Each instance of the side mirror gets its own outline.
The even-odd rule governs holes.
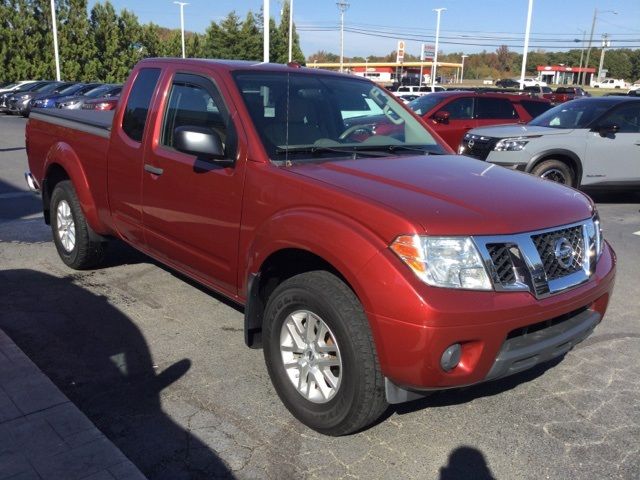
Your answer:
[[[604,124],[596,127],[596,131],[603,137],[617,133],[619,130],[619,125],[615,124]]]
[[[207,128],[196,126],[179,126],[174,131],[174,148],[179,151],[208,159],[223,159],[225,155],[223,145],[220,137],[217,132]]]
[[[439,123],[445,124],[449,122],[450,114],[449,112],[442,110],[440,110],[435,113],[433,117],[436,122]]]

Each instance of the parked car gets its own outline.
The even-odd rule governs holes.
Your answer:
[[[114,110],[118,103],[119,99],[119,95],[112,97],[103,97],[89,100],[85,101],[81,108],[84,110],[94,110],[103,111]]]
[[[20,100],[16,99],[15,106],[10,100],[10,112],[22,115],[24,117],[28,117],[30,113],[34,101],[52,94],[57,94],[69,87],[76,84],[73,82],[55,82],[39,89],[24,94]]]
[[[93,83],[87,84],[81,83],[77,83],[66,88],[56,93],[52,93],[44,96],[40,96],[32,101],[31,108],[56,108],[55,102],[62,100],[61,99],[73,96],[81,96],[97,87],[103,85],[98,83]]]
[[[536,87],[538,86],[545,87],[549,85],[544,81],[536,78],[530,77],[525,77],[522,81],[521,83],[520,78],[516,80],[518,84],[518,88],[522,82],[523,87]]]
[[[251,62],[184,59],[148,59],[140,62],[127,80],[118,106],[114,112],[72,112],[41,110],[32,114],[26,127],[29,169],[26,178],[31,188],[42,191],[44,218],[50,225],[60,260],[73,269],[89,268],[101,264],[109,237],[117,237],[244,307],[246,344],[263,348],[268,373],[281,400],[298,420],[325,435],[346,435],[371,425],[390,404],[416,399],[431,391],[495,380],[559,357],[592,333],[604,315],[614,284],[615,254],[602,237],[597,211],[591,199],[566,187],[455,155],[392,95],[366,79],[321,70]],[[346,123],[344,112],[360,111],[360,117],[382,117],[396,129],[389,135]]]
[[[465,135],[459,153],[477,158],[506,167],[528,172],[543,178],[575,187],[591,187],[640,186],[640,163],[639,159],[640,139],[640,99],[626,96],[608,96],[579,99],[560,104],[523,126],[503,126],[474,129]]]
[[[545,98],[550,100],[549,96],[553,94],[553,90],[551,87],[538,85],[536,86],[527,86],[523,87],[522,92],[535,96]]]
[[[7,103],[8,99],[14,95],[19,94],[26,93],[41,87],[50,83],[50,81],[36,81],[32,82],[26,82],[20,85],[16,88],[10,91],[0,94],[0,112],[4,113],[8,113],[9,108]]]
[[[601,81],[595,81],[590,84],[594,88],[613,89],[617,89],[628,88],[629,84],[622,79],[617,79],[607,78]]]
[[[545,98],[547,98],[554,104],[558,104],[578,98],[585,97],[590,97],[590,94],[580,87],[570,86],[572,87],[557,87],[554,93],[548,96],[545,95]]]
[[[29,84],[36,83],[36,81],[32,80],[24,80],[26,81],[21,81],[10,83],[0,88],[0,94],[1,94],[18,90],[21,87],[25,86]]]
[[[88,91],[82,95],[78,95],[62,98],[56,101],[56,108],[69,109],[81,109],[83,104],[88,100],[103,97],[110,97],[120,94],[122,87],[121,85],[106,84],[98,86]]]
[[[61,82],[55,81],[47,81],[41,85],[28,91],[13,94],[12,96],[8,97],[6,102],[7,108],[6,113],[10,115],[13,114],[26,116],[26,112],[30,109],[30,103],[32,99],[39,95],[53,92],[61,86],[65,84]]]
[[[508,79],[500,79],[495,82],[495,85],[504,88],[519,88],[520,85],[518,81],[511,79],[506,78]]]
[[[443,138],[452,149],[457,149],[465,133],[471,129],[482,126],[510,123],[525,123],[552,107],[550,102],[546,100],[519,95],[500,93],[489,93],[470,91],[448,91],[433,94],[419,98],[409,103],[409,107]]]

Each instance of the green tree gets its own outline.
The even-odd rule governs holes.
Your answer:
[[[239,43],[239,48],[242,53],[242,58],[246,60],[254,60],[258,61],[262,59],[263,53],[262,35],[258,26],[256,17],[252,12],[248,12],[246,17],[240,28]]]
[[[278,62],[283,63],[288,62],[289,36],[290,0],[285,0],[282,10],[281,19],[278,29],[280,33],[280,37],[284,40],[286,49],[284,58],[277,59]],[[300,47],[299,40],[294,21],[292,35],[293,39],[292,46],[292,61],[293,61],[303,64],[305,63],[305,58]]]
[[[118,57],[120,52],[120,32],[118,26],[118,17],[111,3],[108,1],[103,4],[97,2],[91,10],[90,19],[90,24],[93,35],[93,40],[96,48],[95,65],[96,80],[108,82],[114,82],[118,81],[118,74],[120,61]]]
[[[89,19],[87,13],[87,0],[69,0],[65,17],[61,16],[58,10],[60,53],[61,71],[63,79],[73,81],[88,80],[85,74],[88,66],[95,57],[97,53],[90,32]]]

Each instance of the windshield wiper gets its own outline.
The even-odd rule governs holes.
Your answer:
[[[400,151],[419,152],[424,155],[438,155],[444,153],[428,151],[426,147],[421,147],[405,145],[397,144],[391,144],[389,145],[364,145],[357,147],[359,151],[382,151],[390,153],[394,153]]]
[[[276,154],[280,155],[287,154],[306,154],[319,155],[323,153],[331,153],[346,154],[351,156],[355,159],[359,153],[370,150],[370,148],[361,148],[357,146],[331,147],[327,146],[303,146],[299,147],[281,147],[276,149]],[[378,153],[377,156],[384,156],[386,155]]]

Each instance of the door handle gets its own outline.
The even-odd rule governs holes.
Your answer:
[[[160,175],[163,173],[163,169],[149,164],[145,164],[144,166],[144,170],[148,172],[156,175]]]

